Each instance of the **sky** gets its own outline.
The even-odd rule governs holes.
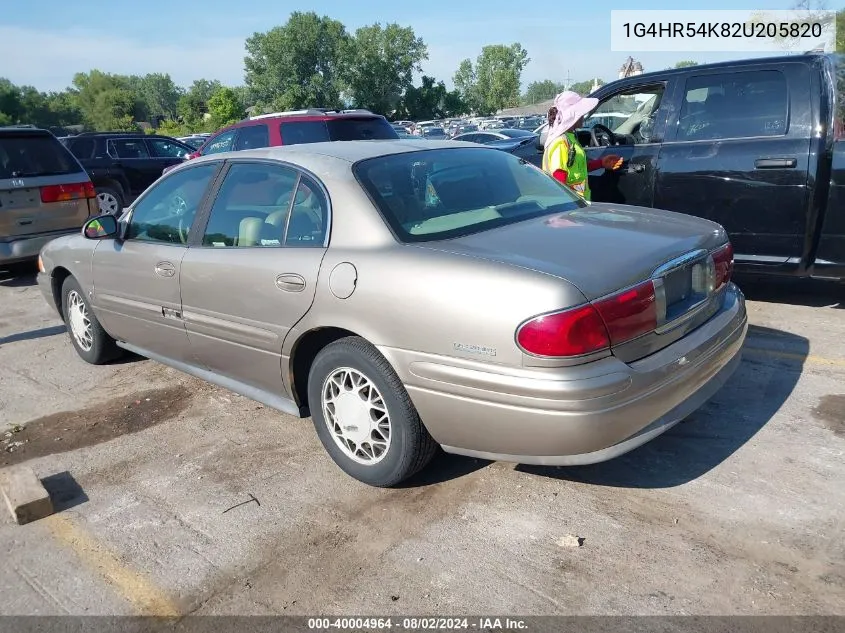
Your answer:
[[[550,79],[561,82],[616,78],[627,53],[610,51],[610,9],[678,9],[679,2],[659,0],[633,2],[517,2],[513,0],[426,0],[422,2],[370,2],[254,0],[235,2],[231,0],[145,0],[136,3],[111,0],[31,0],[27,2],[5,1],[0,18],[0,75],[19,85],[32,85],[42,91],[61,90],[69,86],[75,73],[94,69],[123,74],[169,73],[177,84],[188,85],[197,78],[217,79],[230,86],[243,84],[244,40],[257,31],[266,31],[285,22],[291,11],[314,11],[341,21],[351,33],[359,26],[380,22],[411,26],[428,46],[428,60],[423,62],[423,71],[452,87],[452,77],[461,59],[476,58],[484,45],[522,43],[531,60],[523,73],[523,87],[532,81]],[[635,53],[646,72],[665,68],[684,58],[702,63],[750,56],[725,53],[673,53]],[[788,9],[796,0],[709,0],[686,8],[715,9]],[[549,7],[561,7],[555,15]]]

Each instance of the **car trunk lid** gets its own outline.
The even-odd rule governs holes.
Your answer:
[[[648,279],[660,265],[691,252],[715,248],[726,241],[725,233],[717,224],[690,216],[657,210],[632,207],[622,207],[596,203],[576,211],[524,221],[460,238],[426,243],[426,247],[514,265],[561,277],[573,284],[591,301]]]
[[[724,231],[718,224],[689,216],[657,210],[593,204],[586,208],[554,216],[547,216],[460,238],[425,244],[427,247],[522,267],[562,278],[577,287],[593,305],[606,304],[627,291],[648,282],[648,295],[653,290],[653,311],[658,315],[653,325],[635,337],[612,342],[611,351],[626,362],[637,360],[669,345],[711,317],[720,306],[719,273],[711,254],[728,241]]]

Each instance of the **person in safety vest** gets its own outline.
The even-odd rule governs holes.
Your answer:
[[[588,181],[588,173],[597,169],[618,170],[624,160],[618,155],[606,155],[600,158],[588,161],[584,150],[573,131],[583,125],[584,117],[598,105],[598,99],[582,97],[573,91],[565,91],[556,96],[553,106],[548,110],[548,132],[544,150],[542,168],[546,172],[569,187],[585,199],[590,201],[590,191]]]

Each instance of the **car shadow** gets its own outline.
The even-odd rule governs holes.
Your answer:
[[[446,453],[439,449],[434,459],[420,472],[396,486],[396,488],[416,488],[429,486],[442,483],[460,478],[482,469],[491,464],[490,461],[465,457]]]
[[[49,495],[53,504],[54,512],[60,512],[77,506],[89,501],[89,499],[79,484],[69,472],[66,471],[47,477],[41,480],[42,484]]]
[[[36,275],[28,272],[21,274],[14,271],[0,270],[0,286],[13,288],[18,287],[30,287],[37,284]]]
[[[65,325],[60,325],[56,326],[52,326],[29,331],[12,334],[5,337],[0,337],[0,345],[29,340],[39,339],[66,333],[67,329]]]
[[[744,293],[747,299],[761,302],[813,307],[828,307],[838,309],[845,309],[845,286],[832,281],[809,279],[765,279],[736,275],[734,280]]]
[[[803,337],[777,330],[751,325],[745,347],[753,349],[754,353],[745,352],[738,370],[712,399],[681,423],[636,450],[607,462],[585,466],[564,467],[518,466],[519,471],[540,476],[609,487],[651,489],[669,488],[685,484],[705,474],[728,459],[752,438],[778,411],[794,390],[803,370],[803,363],[809,352],[809,341]]]

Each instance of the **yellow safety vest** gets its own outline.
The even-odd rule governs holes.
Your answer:
[[[545,148],[542,165],[543,171],[551,175],[557,170],[564,170],[568,173],[566,185],[585,199],[590,201],[590,192],[588,180],[587,159],[585,151],[571,131],[556,139]]]

